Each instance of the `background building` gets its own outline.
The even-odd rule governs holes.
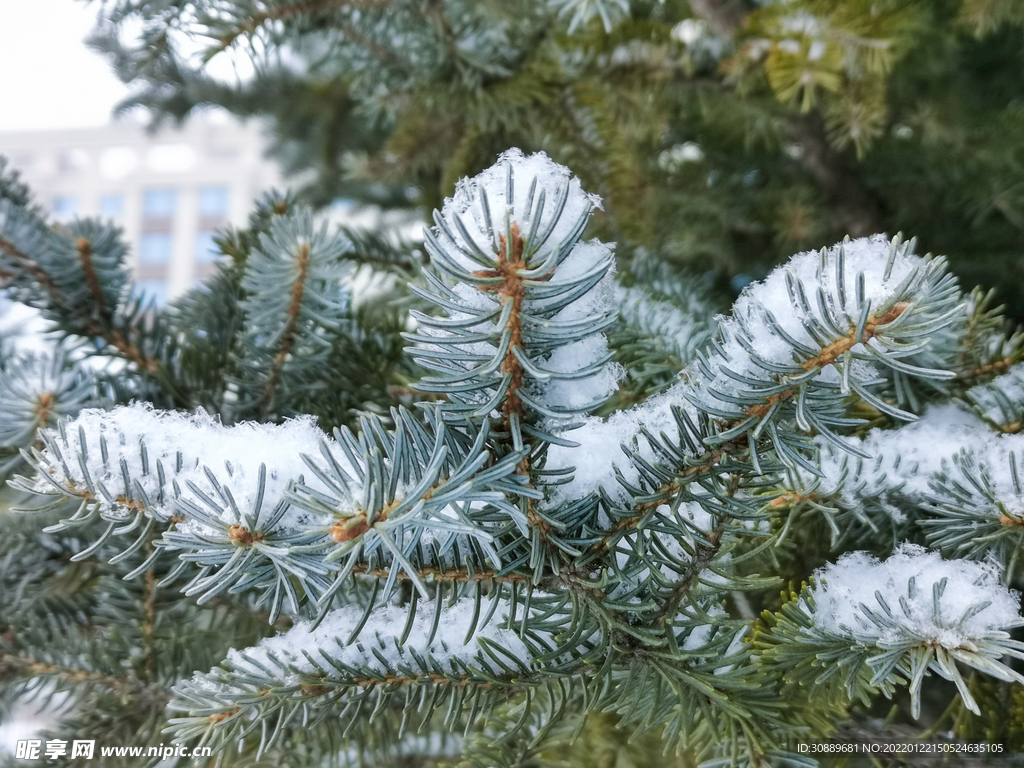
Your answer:
[[[184,127],[150,134],[137,122],[121,122],[94,128],[0,133],[0,153],[7,156],[36,194],[38,202],[51,211],[58,221],[80,216],[100,216],[114,220],[124,228],[137,281],[161,305],[209,274],[217,255],[212,241],[216,229],[245,223],[254,200],[266,190],[283,184],[275,163],[264,157],[264,141],[259,124],[205,117],[190,120]]]

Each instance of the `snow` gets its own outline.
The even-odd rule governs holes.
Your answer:
[[[772,271],[762,282],[748,284],[737,300],[730,316],[719,321],[719,347],[710,354],[705,370],[696,370],[694,395],[705,407],[743,417],[743,408],[717,394],[748,395],[758,401],[757,386],[737,382],[736,375],[768,386],[779,380],[781,374],[767,370],[750,352],[772,365],[790,367],[792,377],[805,373],[801,364],[817,355],[823,344],[810,333],[808,325],[822,328],[829,343],[845,336],[855,329],[865,303],[871,314],[880,315],[902,297],[908,278],[926,263],[923,258],[907,253],[895,257],[886,276],[891,249],[896,245],[882,235],[843,242],[828,249],[799,253],[784,265]],[[874,379],[873,368],[862,363],[850,373],[858,380]],[[867,354],[862,343],[853,347],[854,356]],[[832,372],[823,381],[839,382],[838,372]],[[816,299],[820,287],[824,301]],[[860,280],[864,294],[858,297]]]
[[[690,360],[696,347],[706,342],[708,332],[706,322],[699,306],[686,313],[673,303],[656,299],[644,289],[617,286],[614,296],[620,318],[644,333],[654,337],[678,357],[684,365]],[[696,300],[687,303],[699,304]]]
[[[228,427],[200,409],[195,414],[157,410],[148,404],[134,404],[109,410],[85,409],[62,430],[46,430],[59,447],[65,462],[59,461],[48,448],[44,451],[52,479],[60,483],[73,482],[78,488],[87,485],[78,458],[80,454],[97,491],[97,499],[104,510],[116,510],[99,488],[100,483],[111,497],[140,498],[134,487],[126,488],[121,463],[126,467],[130,483],[139,482],[154,507],[146,512],[164,518],[175,513],[173,485],[175,480],[183,495],[195,497],[187,485],[190,481],[213,500],[221,497],[203,469],[208,466],[221,486],[228,488],[240,512],[253,511],[259,494],[259,465],[266,465],[266,477],[261,508],[269,512],[282,499],[291,482],[303,476],[309,486],[322,491],[329,491],[312,474],[301,458],[302,453],[317,457],[321,440],[332,446],[333,442],[316,425],[314,417],[305,416],[278,424],[241,423]],[[277,523],[277,529],[295,526],[302,522],[300,513],[295,509]],[[220,515],[227,524],[239,522],[226,502]],[[42,477],[35,482],[38,491],[46,492],[51,485]],[[156,463],[163,465],[165,482],[161,488]],[[348,464],[339,449],[333,452],[343,468]],[[100,443],[104,438],[108,457],[104,460]],[[145,444],[146,465],[139,444]],[[188,521],[178,528],[188,530]]]
[[[919,420],[896,429],[873,429],[862,440],[855,437],[841,438],[843,442],[855,446],[872,457],[871,470],[863,475],[869,482],[855,489],[846,482],[845,469],[852,456],[819,437],[815,440],[822,452],[821,470],[824,476],[822,491],[826,493],[840,493],[852,503],[856,497],[865,497],[897,492],[904,496],[920,496],[928,491],[930,476],[942,469],[942,464],[964,447],[986,448],[994,437],[988,427],[976,417],[954,404],[942,404],[928,407]],[[811,476],[808,472],[804,477],[809,481]]]
[[[658,157],[658,164],[661,169],[671,173],[678,170],[687,163],[699,163],[704,157],[704,153],[699,144],[692,142],[686,142],[681,144],[677,144],[661,152]]]
[[[795,13],[779,18],[778,23],[781,30],[785,32],[793,34],[812,35],[817,35],[821,34],[823,30],[821,20],[813,14],[804,10],[800,10]]]
[[[920,502],[928,500],[937,475],[960,474],[956,459],[965,453],[988,468],[991,488],[1008,507],[1024,509],[1024,505],[1012,482],[1009,459],[1011,453],[1016,453],[1019,470],[1024,468],[1024,435],[994,434],[986,423],[963,407],[950,403],[927,407],[919,420],[898,429],[870,431],[863,440],[853,437],[841,439],[872,456],[872,460],[860,460],[819,437],[815,440],[821,451],[820,469],[823,475],[816,493],[837,496],[844,507],[853,508],[863,504],[864,499],[875,499],[894,516],[899,517],[899,508],[908,500]],[[799,474],[801,483],[811,485],[817,478],[802,470]],[[998,515],[998,509],[994,505],[990,511]],[[858,470],[855,474],[850,471],[851,465]]]
[[[615,287],[614,283],[615,265],[613,255],[613,246],[595,240],[578,242],[545,282],[544,288],[561,284],[567,287],[584,282],[597,271],[603,272],[603,277],[595,286],[559,311],[552,319],[558,321],[578,321],[596,315],[604,315],[612,311]],[[528,292],[524,309],[536,311],[544,306],[542,302],[531,302]]]
[[[519,149],[510,149],[501,155],[496,163],[473,178],[460,180],[452,197],[446,199],[439,217],[447,224],[451,237],[439,226],[433,230],[440,243],[456,245],[444,249],[446,255],[469,273],[478,270],[485,263],[459,249],[472,252],[475,247],[494,257],[498,251],[498,236],[506,232],[506,220],[517,223],[525,239],[533,228],[545,243],[529,261],[531,266],[538,266],[546,261],[555,249],[578,238],[581,226],[594,208],[600,208],[600,198],[584,192],[578,179],[572,177],[568,168],[556,163],[542,152],[527,156]],[[566,194],[566,201],[561,212],[556,209],[561,194]],[[539,221],[535,223],[542,193],[545,200]],[[465,225],[466,233],[459,232],[456,217]],[[512,195],[507,194],[511,177]]]
[[[825,387],[836,393],[843,378],[834,364],[808,371],[801,364],[816,357],[823,343],[812,335],[807,326],[825,329],[826,344],[846,335],[856,326],[866,303],[870,314],[879,314],[907,295],[908,282],[927,262],[909,252],[909,246],[878,236],[843,242],[827,250],[803,252],[769,274],[763,282],[749,284],[736,302],[731,316],[718,318],[717,343],[703,360],[695,360],[682,372],[679,384],[629,410],[617,412],[605,421],[592,417],[561,436],[580,445],[575,448],[552,446],[548,453],[548,469],[577,467],[572,482],[559,486],[554,500],[581,498],[601,487],[614,498],[624,499],[625,491],[614,483],[614,467],[618,467],[626,481],[634,484],[638,475],[618,446],[633,442],[642,423],[657,437],[662,430],[673,443],[678,439],[678,429],[670,408],[680,406],[696,421],[696,409],[691,403],[716,416],[740,422],[746,417],[746,407],[731,400],[738,397],[757,403],[766,401],[764,392],[790,379]],[[849,375],[859,382],[876,378],[875,368],[860,360],[853,360]],[[637,449],[648,461],[658,457],[642,439]],[[767,370],[761,362],[788,369],[789,373]],[[862,343],[852,347],[853,355],[867,354]],[[820,286],[824,302],[816,300]],[[806,306],[798,297],[807,296]]]
[[[691,45],[696,42],[699,38],[707,33],[707,23],[700,19],[685,19],[673,27],[670,33],[672,38],[686,45]]]
[[[427,246],[436,264],[454,285],[434,288],[446,301],[442,305],[452,321],[468,323],[464,328],[478,338],[449,348],[429,342],[433,339],[458,339],[460,333],[445,322],[417,313],[419,350],[435,354],[448,350],[455,360],[419,359],[430,370],[456,375],[478,367],[486,370],[477,375],[493,379],[493,388],[458,393],[457,400],[473,403],[488,403],[505,372],[500,356],[507,355],[500,342],[511,322],[508,310],[509,296],[472,281],[495,266],[501,242],[516,224],[524,240],[525,268],[517,269],[524,289],[519,314],[523,341],[518,353],[525,369],[523,396],[529,404],[553,413],[578,412],[606,400],[625,373],[620,366],[605,363],[609,356],[606,339],[600,331],[606,319],[614,314],[614,259],[612,246],[596,241],[579,241],[591,211],[599,205],[599,198],[586,194],[568,170],[541,153],[525,157],[520,150],[508,150],[489,170],[461,183],[436,218],[438,225],[427,234]]]
[[[882,647],[892,647],[907,643],[934,643],[950,650],[997,635],[1024,622],[1019,615],[1019,594],[1003,585],[999,568],[994,563],[959,560],[943,560],[941,555],[914,544],[904,543],[884,562],[864,552],[851,553],[815,572],[816,584],[810,592],[815,607],[813,613],[814,626],[825,632],[844,637],[855,636],[861,643],[865,639]],[[867,616],[865,607],[876,614],[893,618],[880,627]],[[936,603],[933,591],[944,579],[945,584]]]
[[[1024,363],[1019,363],[986,384],[974,387],[967,392],[967,399],[976,406],[984,418],[1002,427],[1008,426],[1007,420],[1019,416],[1024,410]]]
[[[5,292],[0,292],[0,337],[9,352],[36,353],[52,351],[56,338],[52,333],[53,323],[43,318],[39,310],[10,299]]]
[[[598,417],[586,417],[578,427],[564,433],[563,437],[576,443],[579,447],[569,447],[553,444],[548,448],[546,469],[576,468],[571,482],[559,485],[554,493],[556,500],[573,500],[585,497],[603,487],[610,496],[623,500],[627,498],[626,490],[615,481],[614,469],[618,468],[625,480],[631,484],[638,483],[639,473],[622,449],[621,445],[629,445],[647,460],[655,460],[659,458],[646,440],[639,439],[634,447],[632,443],[639,432],[639,427],[644,426],[656,437],[664,433],[671,439],[679,434],[672,410],[672,405],[678,405],[695,420],[697,411],[685,401],[681,392],[689,385],[680,383],[632,408],[615,412],[606,419]]]
[[[405,645],[399,646],[398,642],[407,624],[408,608],[384,604],[374,608],[354,643],[344,645],[363,617],[364,609],[356,604],[333,610],[315,630],[310,631],[310,622],[300,622],[291,629],[242,652],[232,649],[227,659],[235,668],[262,676],[260,667],[247,660],[246,656],[267,669],[276,668],[268,654],[272,653],[300,673],[316,674],[317,670],[302,653],[307,653],[328,670],[332,667],[320,652],[321,648],[337,661],[355,668],[366,667],[377,673],[394,673],[400,665],[407,665],[420,672],[412,652],[435,661],[448,669],[450,660],[457,660],[499,674],[502,668],[488,658],[480,641],[484,639],[502,648],[505,653],[499,655],[507,663],[513,663],[505,657],[510,654],[528,668],[532,656],[523,640],[512,630],[504,628],[497,617],[484,627],[478,622],[470,642],[465,641],[473,622],[475,600],[464,598],[442,609],[436,633],[431,637],[436,605],[428,601],[419,602]]]
[[[553,374],[550,379],[532,380],[531,394],[537,401],[557,409],[579,410],[603,401],[616,390],[626,371],[620,365],[606,361],[610,356],[606,335],[602,333],[592,333],[577,340],[561,343],[533,362]],[[614,311],[614,264],[611,247],[596,241],[577,243],[545,286],[564,285],[567,289],[585,283],[597,269],[605,275],[589,290],[553,315],[549,321],[532,319],[524,326],[524,350],[528,353],[536,343],[530,331],[535,328],[548,333],[562,325],[600,322]],[[544,315],[546,300],[531,300],[529,290],[523,306],[526,316]],[[572,376],[583,371],[594,371],[589,375],[578,379]]]
[[[42,738],[44,734],[59,731],[62,724],[61,715],[66,709],[69,692],[57,690],[52,683],[43,683],[34,689],[15,698],[5,711],[4,719],[0,724],[0,759],[7,753],[15,755],[18,741]]]
[[[619,383],[625,376],[625,369],[617,363],[604,363],[597,372],[590,376],[578,379],[559,377],[537,382],[534,398],[546,404],[567,409],[580,409],[604,400],[617,389]],[[557,373],[570,374],[588,369],[609,356],[607,340],[603,334],[593,334],[580,340],[563,345],[552,351],[543,363],[543,369]]]

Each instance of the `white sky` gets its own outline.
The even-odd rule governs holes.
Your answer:
[[[114,74],[103,57],[85,45],[84,41],[92,29],[101,6],[99,2],[86,3],[81,0],[0,0],[0,131],[90,127],[110,123],[113,107],[130,92]],[[204,66],[206,74],[228,83],[243,82],[254,75],[253,65],[244,52],[233,50],[221,53]],[[208,41],[179,36],[174,39],[179,51],[197,61]]]
[[[114,105],[127,94],[127,89],[112,72],[104,59],[85,45],[83,40],[91,30],[99,3],[86,4],[78,0],[0,0],[0,131],[85,127],[108,123]]]

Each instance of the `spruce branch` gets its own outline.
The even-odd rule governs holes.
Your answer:
[[[910,245],[897,238],[886,246],[881,240],[858,241],[858,250],[847,256],[851,243],[807,255],[776,272],[763,286],[754,286],[739,301],[732,317],[722,322],[709,351],[699,353],[676,386],[650,399],[633,413],[621,412],[604,421],[593,420],[565,436],[585,447],[554,447],[555,466],[571,468],[576,451],[592,451],[605,440],[636,441],[625,450],[631,464],[614,468],[621,490],[603,481],[614,469],[606,464],[587,467],[587,477],[600,480],[608,497],[631,500],[616,517],[639,521],[632,504],[661,504],[713,471],[727,471],[730,461],[751,465],[760,475],[776,464],[813,473],[808,441],[798,433],[813,430],[840,450],[867,457],[855,444],[840,439],[832,429],[857,424],[846,416],[845,396],[856,396],[896,419],[913,420],[915,416],[886,402],[871,391],[882,382],[875,365],[890,369],[900,391],[908,393],[912,376],[941,382],[954,376],[939,364],[948,358],[962,314],[959,293],[940,260],[925,261],[911,255]],[[798,311],[788,316],[776,315],[767,297],[791,301]],[[866,269],[873,270],[876,295],[866,296]],[[577,481],[569,486],[577,497],[593,485],[580,483],[577,465]],[[775,455],[762,457],[764,439],[770,441]],[[660,434],[646,427],[632,428],[635,421],[654,423]],[[795,422],[796,432],[778,426]]]
[[[966,384],[980,384],[992,376],[1004,373],[1024,357],[1024,333],[1009,326],[1003,314],[1004,306],[992,306],[995,295],[994,289],[986,292],[979,287],[970,293],[970,309],[967,331],[962,337],[958,359],[959,377]]]
[[[993,429],[1005,434],[1016,434],[1024,430],[1024,366],[1018,364],[1011,367],[1003,366],[990,366],[985,373],[990,373],[1002,370],[1003,372],[987,383],[974,386],[965,393],[965,400],[972,405],[976,413]]]
[[[904,545],[883,563],[861,553],[849,555],[823,570],[815,588],[806,588],[777,615],[765,614],[765,630],[758,634],[756,644],[770,666],[782,670],[793,685],[813,681],[820,686],[821,698],[866,696],[875,687],[889,697],[896,685],[909,685],[914,715],[920,713],[920,691],[924,677],[930,670],[955,683],[965,706],[978,715],[979,709],[958,668],[957,662],[1001,679],[1024,682],[1018,673],[998,660],[1003,656],[1024,657],[1024,646],[1006,631],[1021,624],[1015,597],[1000,583],[996,570],[986,564],[941,560],[938,554],[913,545]]]
[[[1006,566],[1009,577],[1016,571],[1022,530],[1014,524],[1021,504],[1017,480],[1020,445],[1016,434],[993,432],[988,423],[955,406],[933,406],[915,423],[892,430],[873,429],[863,440],[848,438],[867,459],[818,440],[817,469],[789,472],[766,507],[786,521],[783,536],[808,515],[822,515],[832,533],[832,548],[867,537],[884,537],[895,545],[902,537],[921,531],[929,544],[953,556],[975,559],[995,557]]]
[[[502,494],[535,495],[515,474],[522,455],[513,452],[487,467],[486,430],[472,437],[453,433],[438,421],[421,424],[405,411],[393,414],[398,429],[388,434],[375,421],[365,420],[359,439],[343,429],[333,442],[307,422],[247,429],[237,435],[208,419],[169,419],[150,410],[123,408],[111,412],[83,411],[75,422],[44,433],[46,448],[31,455],[40,477],[34,483],[19,479],[17,487],[50,497],[42,511],[75,499],[79,510],[51,529],[70,530],[101,518],[107,525],[104,535],[79,556],[86,557],[109,538],[132,541],[116,552],[115,563],[155,541],[144,566],[149,567],[166,551],[180,560],[175,576],[191,563],[202,569],[184,591],[206,602],[227,588],[258,589],[271,601],[271,621],[275,620],[286,598],[296,611],[300,603],[291,581],[296,577],[306,595],[323,605],[356,574],[386,570],[388,576],[381,600],[387,600],[400,572],[425,592],[425,581],[518,581],[495,569],[503,560],[491,542],[507,521],[525,531],[528,521]],[[209,468],[217,459],[197,446],[217,435],[247,447],[250,459],[228,464],[220,477]],[[446,575],[464,564],[448,552],[457,535],[478,542],[459,558],[471,555],[476,566],[462,579]],[[191,450],[169,450],[159,430],[171,428],[186,436]],[[448,539],[439,551],[422,539],[428,531]],[[294,474],[278,475],[284,459],[291,459]],[[455,498],[467,506],[460,512],[444,512]],[[324,465],[309,457],[319,454]]]
[[[1001,426],[1020,405],[1015,370],[965,391],[960,371],[1016,342],[959,287],[941,258],[919,257],[902,238],[869,237],[802,254],[743,291],[729,316],[687,324],[684,288],[641,256],[617,292],[610,247],[581,238],[598,201],[547,156],[510,151],[495,166],[458,185],[425,234],[426,269],[374,238],[327,233],[302,206],[265,204],[250,229],[220,238],[231,260],[210,284],[210,297],[192,294],[167,315],[168,328],[209,328],[209,340],[180,342],[183,353],[168,370],[217,412],[172,413],[146,404],[80,410],[48,427],[59,403],[28,391],[10,437],[24,442],[36,477],[17,479],[16,488],[42,497],[45,535],[76,542],[65,558],[121,584],[89,620],[124,620],[132,677],[162,686],[175,671],[170,733],[221,749],[242,743],[242,761],[268,759],[307,737],[313,754],[331,740],[372,751],[380,738],[405,739],[411,730],[498,733],[497,758],[537,755],[546,739],[590,711],[610,713],[637,736],[658,728],[666,745],[725,765],[786,761],[794,737],[825,734],[856,707],[907,686],[916,718],[929,671],[953,682],[968,710],[982,707],[964,666],[1009,687],[1024,680],[1002,657],[1024,658],[1024,647],[1008,634],[1023,621],[996,557],[1013,573],[1021,543],[1018,434]],[[415,387],[438,396],[410,410],[373,403],[330,434],[303,410],[359,366],[338,359],[374,328],[352,300],[353,271],[360,264],[411,277],[419,304],[406,328],[412,359],[429,373]],[[249,631],[227,654],[187,666],[161,635],[161,612],[171,608],[196,621],[240,611],[285,630],[270,639]],[[804,560],[856,544],[883,548],[910,534],[959,561],[906,544],[884,563],[862,553],[842,556],[751,630],[750,604],[790,575],[794,552],[822,528],[804,524],[821,515],[832,530]],[[623,376],[606,333],[651,340],[666,365],[647,379],[658,391],[630,409],[605,405]],[[64,271],[51,272],[59,286],[73,268],[96,322],[119,323],[98,249],[65,239]],[[29,662],[16,675],[61,678]],[[205,359],[217,365],[205,378],[188,370]],[[39,584],[58,568],[31,566]],[[638,349],[619,360],[651,361]],[[961,395],[977,409],[946,402]],[[48,650],[56,634],[33,640]]]
[[[315,721],[339,706],[355,715],[365,708],[396,707],[404,712],[403,729],[414,727],[410,716],[430,717],[434,708],[447,704],[446,725],[452,729],[469,709],[473,714],[468,723],[499,704],[515,689],[553,685],[566,674],[555,664],[543,673],[531,672],[528,657],[529,649],[548,649],[542,636],[520,638],[509,629],[492,623],[475,627],[477,614],[458,609],[466,600],[447,609],[457,622],[437,622],[442,609],[440,594],[434,604],[412,605],[407,617],[401,617],[402,609],[382,608],[367,616],[361,607],[352,606],[336,611],[316,629],[301,624],[285,635],[242,653],[232,654],[224,667],[179,685],[172,708],[187,711],[190,715],[171,721],[182,738],[202,735],[202,741],[229,742],[252,730],[250,712],[267,712],[255,722],[267,722],[267,715],[275,717],[274,729],[262,728],[260,751],[273,743],[287,722],[308,706]],[[396,623],[405,627],[399,646],[386,641]],[[472,624],[464,623],[471,614]]]
[[[95,404],[99,399],[94,385],[83,366],[70,360],[67,349],[59,347],[50,355],[18,355],[7,361],[0,373],[0,447],[6,457],[0,465],[0,475],[6,475],[18,468],[22,461],[19,451],[35,444],[40,429],[54,426],[58,420],[76,415],[81,409]]]
[[[13,297],[39,309],[66,334],[97,339],[110,346],[145,374],[164,375],[164,367],[156,353],[161,344],[159,324],[148,334],[138,333],[140,302],[124,304],[123,297],[129,278],[125,265],[126,249],[118,229],[92,220],[75,220],[66,226],[48,227],[36,208],[18,204],[10,197],[0,200],[0,263],[10,276],[6,283]]]
[[[1020,479],[1024,456],[1011,449],[1002,454],[976,456],[974,451],[963,449],[936,476],[922,506],[923,515],[919,522],[930,546],[964,559],[979,560],[995,557],[1005,565],[1007,581],[1012,580],[1017,572],[1024,543],[1024,491]]]
[[[218,31],[225,25],[214,17],[205,18],[201,20],[210,26],[210,36],[217,36],[217,44],[209,49],[204,55],[208,59],[234,46],[240,38],[250,36],[272,22],[290,21],[297,17],[313,17],[321,13],[327,14],[336,10],[384,9],[392,7],[392,3],[381,0],[305,0],[301,2],[285,2],[258,12],[248,14],[238,13],[240,24],[227,31]]]
[[[344,257],[348,243],[339,235],[328,233],[326,225],[315,228],[309,208],[298,208],[294,212],[271,218],[266,232],[259,234],[257,244],[247,256],[241,286],[245,298],[239,303],[247,324],[238,352],[242,375],[239,384],[245,393],[257,388],[260,396],[241,400],[239,410],[244,414],[251,412],[265,420],[272,414],[295,415],[295,410],[288,400],[294,400],[305,376],[317,367],[323,365],[330,350],[330,335],[342,327],[348,316],[350,300],[347,281],[353,267]]]

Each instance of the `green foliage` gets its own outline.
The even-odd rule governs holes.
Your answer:
[[[240,116],[267,116],[276,128],[274,153],[302,184],[302,195],[319,205],[341,196],[387,206],[439,206],[459,178],[475,174],[509,146],[545,150],[606,199],[600,229],[631,251],[638,245],[728,280],[759,278],[795,250],[884,231],[918,232],[924,249],[944,253],[966,283],[992,285],[1020,321],[1022,199],[1019,184],[1024,136],[1020,114],[1024,21],[1016,0],[800,1],[787,3],[518,0],[514,3],[400,0],[342,3],[331,0],[152,3],[126,0],[103,12],[94,41],[135,90],[125,107],[142,104],[156,120],[180,120],[204,105],[217,104]],[[206,45],[206,60],[250,59],[255,75],[235,85],[213,78],[191,51],[186,34]],[[672,159],[687,145],[700,148],[681,162]]]
[[[887,723],[916,739],[993,737],[1022,748],[1016,594],[1024,525],[1020,434],[1024,345],[990,292],[963,292],[956,271],[1013,295],[1020,244],[1020,82],[1005,72],[1024,49],[1013,3],[933,2],[650,3],[276,0],[160,3],[108,3],[95,40],[155,117],[181,119],[203,103],[275,119],[278,155],[309,183],[294,196],[271,193],[257,203],[247,227],[220,233],[217,273],[161,311],[134,290],[120,232],[96,220],[51,224],[7,165],[0,165],[0,273],[10,296],[39,310],[65,344],[46,359],[5,354],[0,372],[0,449],[19,513],[0,513],[0,608],[0,714],[27,694],[64,702],[54,733],[148,745],[175,739],[214,747],[223,765],[811,765],[792,745],[814,738],[882,737],[881,698],[894,700]],[[383,207],[440,206],[421,246],[378,232],[321,226],[312,207],[342,195]],[[803,253],[740,293],[728,315],[726,294],[796,250],[904,225],[950,257],[918,256],[916,239],[859,238]],[[207,42],[206,59],[250,55],[257,66],[250,81],[226,86],[185,55],[188,35]],[[871,582],[903,557],[931,571]],[[544,149],[580,176],[542,156],[505,149]]]
[[[413,248],[381,234],[325,229],[303,205],[275,194],[258,203],[249,227],[217,238],[225,258],[213,278],[163,311],[138,309],[116,234],[82,221],[74,251],[22,193],[9,200],[2,237],[44,256],[13,255],[3,267],[26,276],[18,286],[73,338],[88,318],[105,332],[48,359],[8,360],[3,373],[5,450],[27,460],[12,487],[34,501],[27,518],[5,515],[1,575],[16,598],[0,617],[0,674],[12,682],[7,702],[30,693],[62,701],[61,734],[100,729],[127,742],[172,738],[213,748],[225,764],[523,765],[640,760],[654,748],[685,764],[807,764],[790,750],[797,739],[870,726],[875,701],[908,687],[907,728],[936,700],[975,714],[992,696],[1013,696],[1021,676],[999,659],[1024,650],[1007,632],[1020,623],[998,571],[1013,579],[1024,532],[1014,425],[1020,411],[1020,341],[979,292],[964,296],[942,259],[917,257],[912,240],[860,239],[805,254],[743,293],[730,316],[710,317],[719,305],[709,281],[688,279],[649,252],[636,251],[615,283],[611,248],[582,236],[598,201],[549,158],[509,151],[497,166],[460,185],[425,235],[426,267]],[[836,623],[819,607],[845,586],[840,571],[814,570],[856,546],[885,555],[908,536],[955,558],[923,609],[925,571],[852,608],[858,626]],[[958,398],[957,445],[937,459],[927,437],[938,405]],[[42,288],[74,270],[101,286],[67,309]],[[149,322],[128,341],[106,281]],[[783,580],[811,578],[815,585],[776,603],[771,592]],[[107,369],[80,361],[81,349],[119,361],[118,387]],[[989,597],[956,616],[956,597],[967,589]],[[904,547],[877,570],[925,555]],[[594,728],[601,721],[630,736],[628,745]],[[956,709],[963,734],[974,721]],[[936,687],[931,672],[957,685]],[[161,410],[187,403],[194,413]]]

